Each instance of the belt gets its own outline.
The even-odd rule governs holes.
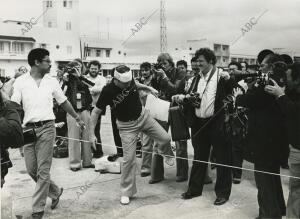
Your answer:
[[[41,121],[37,122],[27,123],[26,126],[40,127],[48,123],[54,121],[52,120],[44,120],[46,121]]]

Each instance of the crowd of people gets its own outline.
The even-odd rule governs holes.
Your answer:
[[[68,137],[69,169],[76,172],[83,168],[96,168],[91,159],[104,156],[100,133],[101,117],[106,114],[106,109],[110,106],[112,129],[117,152],[114,158],[123,157],[121,179],[121,204],[126,205],[136,193],[136,155],[137,145],[141,144],[142,156],[141,177],[150,176],[149,185],[164,181],[164,161],[167,165],[174,166],[176,156],[176,183],[188,181],[188,189],[181,195],[181,199],[191,199],[202,195],[204,185],[212,182],[208,163],[212,161],[216,170],[215,195],[214,205],[222,205],[229,200],[233,183],[238,185],[242,180],[243,159],[254,163],[254,177],[258,193],[257,197],[259,209],[258,218],[281,218],[285,215],[289,218],[300,218],[300,82],[300,63],[294,63],[292,58],[284,54],[279,55],[270,50],[262,50],[257,56],[257,65],[250,66],[247,62],[231,62],[226,69],[216,66],[216,57],[213,51],[207,48],[197,50],[190,64],[192,70],[188,70],[188,63],[182,59],[175,64],[170,54],[162,53],[158,56],[156,64],[145,62],[140,65],[140,76],[135,79],[130,68],[125,65],[119,65],[112,69],[109,80],[101,75],[101,64],[97,61],[90,61],[87,66],[79,59],[75,59],[58,70],[56,78],[49,75],[51,66],[50,53],[46,49],[38,48],[30,51],[28,55],[29,73],[21,67],[13,80],[1,80],[0,110],[1,188],[4,183],[4,178],[12,164],[9,159],[8,148],[17,148],[23,146],[20,150],[24,156],[27,172],[37,184],[32,199],[32,218],[43,218],[47,196],[52,199],[51,209],[55,209],[64,190],[49,178],[57,130],[65,127],[59,135]],[[145,107],[149,94],[169,103],[184,122],[174,129],[172,118],[160,120],[151,116],[151,112]],[[287,205],[284,198],[280,176],[280,167],[289,168],[291,177]],[[178,134],[184,130],[190,130],[188,135],[175,141],[175,157],[171,145],[171,136],[167,133],[170,127]],[[189,174],[187,143],[189,136],[194,150],[194,160]]]

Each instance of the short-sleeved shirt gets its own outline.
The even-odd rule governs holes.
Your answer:
[[[97,108],[102,109],[100,110],[105,110],[106,106],[110,104],[111,110],[115,111],[116,118],[120,121],[124,121],[125,122],[135,120],[140,116],[142,109],[142,105],[140,101],[139,96],[135,82],[133,79],[129,87],[125,89],[122,89],[116,86],[113,81],[109,84],[104,87],[96,104]]]
[[[22,104],[24,112],[24,117],[23,124],[27,124],[29,122],[36,122],[48,120],[54,120],[55,116],[53,112],[53,98],[55,98],[59,105],[67,100],[67,98],[64,94],[60,87],[59,82],[54,78],[47,74],[43,77],[40,83],[40,86],[38,87],[35,81],[30,74],[31,73],[26,73],[16,79],[13,88],[14,88],[13,93],[11,100],[19,104]]]

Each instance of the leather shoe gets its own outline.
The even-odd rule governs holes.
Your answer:
[[[225,204],[228,200],[228,199],[221,197],[219,197],[215,200],[214,205],[221,205]]]
[[[81,169],[79,168],[69,168],[74,172],[75,172]]]
[[[146,177],[152,174],[147,172],[142,172],[141,175],[141,177]]]
[[[60,193],[56,199],[52,199],[51,209],[54,209],[57,205],[59,202],[60,196],[61,196],[63,192],[63,188],[61,188],[61,192]]]
[[[93,164],[87,166],[83,166],[83,168],[95,168],[95,165]]]
[[[164,177],[163,179],[157,180],[152,180],[154,179],[149,180],[149,184],[153,184],[158,183],[164,180]]]
[[[197,197],[203,195],[199,193],[200,194],[195,193],[192,193],[188,191],[186,192],[181,195],[183,200],[184,198],[185,200],[195,198],[193,197]]]
[[[38,212],[32,213],[32,214],[31,218],[34,219],[42,219],[44,214],[44,211],[40,212]]]

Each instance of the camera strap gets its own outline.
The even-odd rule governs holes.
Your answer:
[[[207,89],[208,85],[208,84],[216,71],[216,67],[214,66],[213,65],[213,69],[212,69],[208,79],[206,83],[205,87],[201,96],[201,101]]]

